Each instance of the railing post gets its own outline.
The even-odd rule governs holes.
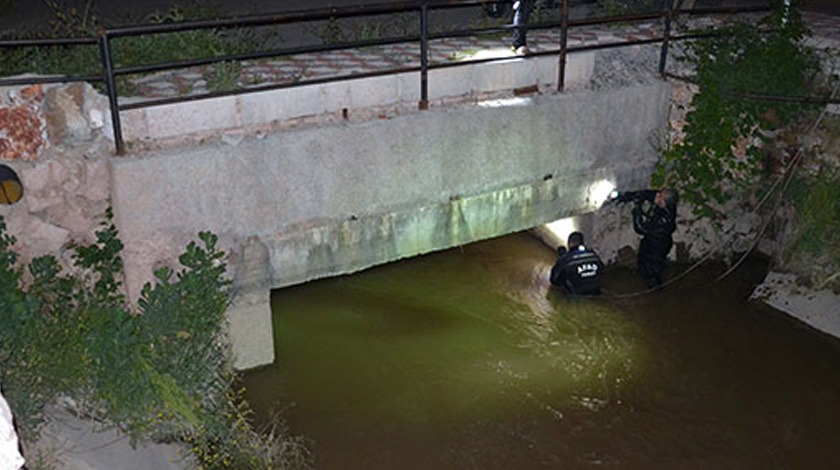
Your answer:
[[[565,78],[567,59],[568,26],[568,0],[561,0],[561,20],[560,43],[559,65],[558,76],[558,92],[563,92],[565,85]]]
[[[125,152],[125,145],[122,134],[117,95],[110,40],[107,30],[101,29],[99,32],[99,38],[101,58],[103,65],[104,79],[106,86],[109,100],[114,137],[117,155],[123,155]]]
[[[428,4],[424,3],[421,7],[420,30],[421,35],[420,54],[420,94],[419,109],[428,109],[429,104],[428,99],[428,43],[429,39],[428,24]]]
[[[659,69],[660,77],[664,77],[670,39],[672,23],[672,19],[674,14],[674,0],[666,0],[665,5],[666,9],[664,26],[663,39],[660,58]]]

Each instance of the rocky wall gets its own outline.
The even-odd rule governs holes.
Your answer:
[[[95,242],[95,231],[101,226],[107,208],[112,205],[114,144],[111,138],[108,100],[89,85],[79,84],[0,88],[0,163],[15,172],[23,188],[23,197],[12,205],[0,205],[0,215],[5,219],[8,233],[16,238],[14,249],[22,266],[38,256],[52,255],[68,270],[74,270],[69,243],[89,244]],[[272,361],[274,348],[263,348],[263,357],[254,360],[247,347],[239,347],[258,337],[257,342],[271,345],[270,317],[259,316],[261,320],[255,327],[252,310],[259,309],[268,312],[268,289],[255,294],[246,290],[235,299],[235,307],[243,311],[231,325],[231,332],[237,353],[237,364],[243,368]],[[245,267],[237,268],[243,258],[241,247],[232,247],[229,240],[224,240],[221,247],[230,253],[229,264],[235,278],[237,270],[259,269],[262,265],[258,256],[244,256]],[[166,245],[166,250],[179,252],[187,245],[180,240]],[[155,259],[155,267],[165,264],[176,265],[177,258],[162,258]],[[129,259],[132,248],[129,244],[123,253],[124,259]],[[129,235],[120,228],[123,241]],[[237,284],[237,290],[242,291],[241,280]],[[263,318],[269,318],[268,327]],[[190,235],[195,240],[197,232]]]
[[[53,255],[68,266],[66,247],[70,241],[90,242],[108,205],[110,194],[110,161],[112,144],[105,136],[108,101],[88,84],[78,83],[67,85],[34,86],[0,88],[0,163],[12,169],[17,175],[23,187],[23,199],[11,205],[0,205],[0,213],[6,221],[8,232],[17,238],[15,249],[23,262],[41,255]]]
[[[768,222],[766,214],[759,216],[758,211],[759,200],[746,202],[734,201],[719,209],[728,216],[717,225],[693,213],[690,207],[682,204],[672,257],[687,261],[696,261],[708,258],[722,259],[728,263],[736,262],[735,257],[753,250],[776,259],[774,270],[768,273],[764,281],[754,289],[751,299],[762,302],[830,335],[840,338],[840,295],[827,286],[832,276],[825,266],[796,266],[785,262],[783,254],[785,244],[795,230],[797,216],[793,207],[784,203],[776,209]],[[827,166],[837,167],[837,143],[817,132],[800,137],[799,150],[814,156],[799,170],[817,173]],[[673,81],[673,93],[667,141],[672,144],[679,143],[683,137],[683,129],[692,96],[696,93],[696,85]],[[809,40],[809,45],[816,47],[826,73],[837,75],[838,55],[826,47],[826,40],[818,38]],[[608,212],[600,226],[609,237],[622,232],[617,229],[615,214]],[[838,105],[828,105],[824,117],[838,114]],[[812,279],[816,274],[824,282],[816,283]],[[743,150],[737,147],[733,151]],[[768,206],[762,212],[768,212]]]

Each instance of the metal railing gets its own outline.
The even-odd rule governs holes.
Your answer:
[[[496,2],[484,0],[418,1],[304,10],[294,12],[223,19],[133,26],[101,29],[97,38],[29,40],[0,40],[0,48],[75,46],[99,46],[102,75],[53,76],[0,79],[0,86],[78,82],[104,82],[109,101],[116,151],[121,156],[125,151],[120,115],[120,111],[229,95],[403,73],[416,72],[420,73],[420,109],[428,108],[429,70],[507,60],[508,56],[432,64],[429,59],[429,45],[432,40],[511,32],[513,24],[492,27],[465,29],[434,33],[430,28],[430,11],[481,6]],[[175,97],[151,99],[132,103],[120,103],[116,78],[121,76],[168,71],[226,62],[252,60],[412,42],[420,44],[419,64],[351,74],[253,86],[229,91],[208,92]],[[387,14],[417,14],[419,34],[352,41],[333,44],[284,48],[232,55],[218,56],[136,66],[117,67],[114,62],[113,41],[120,38],[201,30],[220,30],[282,25],[360,17],[369,17]],[[567,55],[572,52],[621,47],[662,42],[658,73],[664,77],[670,42],[701,37],[710,33],[672,35],[672,23],[677,14],[699,15],[768,11],[768,5],[736,8],[707,8],[687,10],[674,9],[674,0],[664,0],[662,10],[644,14],[578,19],[569,19],[569,0],[560,0],[560,20],[531,23],[526,27],[530,31],[560,28],[560,39],[557,48],[531,54],[523,58],[556,55],[559,61],[558,91],[564,90]],[[587,26],[631,23],[651,20],[662,20],[662,32],[660,36],[601,44],[568,46],[568,34],[571,29]]]

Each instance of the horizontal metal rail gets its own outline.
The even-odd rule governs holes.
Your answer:
[[[767,6],[745,6],[743,7],[700,7],[689,9],[684,9],[674,10],[674,14],[687,15],[704,15],[727,14],[741,14],[763,12],[771,11],[771,8]]]
[[[0,40],[0,48],[56,47],[95,46],[98,44],[98,38],[70,38],[16,39]],[[84,75],[62,76],[58,75],[52,76],[28,76],[17,78],[0,78],[0,86],[14,86],[40,84],[87,82],[99,82],[103,81],[102,75]]]
[[[256,60],[275,57],[283,57],[311,53],[318,53],[349,49],[396,44],[419,41],[419,36],[411,36],[407,37],[399,37],[387,40],[368,40],[321,46],[302,46],[293,48],[279,49],[254,53],[248,53],[233,55],[219,56],[142,66],[121,67],[114,70],[116,75],[126,75],[174,70],[225,62],[235,62],[251,60]]]
[[[428,74],[430,70],[509,60],[509,56],[439,63],[429,63],[429,42],[443,39],[507,33],[515,27],[510,24],[436,32],[429,31],[429,11],[483,6],[488,0],[446,1],[415,0],[405,2],[303,10],[284,13],[162,24],[150,24],[104,29],[100,31],[98,38],[85,38],[0,40],[0,48],[99,46],[102,63],[102,75],[26,77],[0,78],[0,86],[88,81],[105,82],[110,102],[117,154],[125,151],[120,126],[120,111],[193,101],[218,97],[404,73],[421,73],[420,108],[428,107]],[[116,81],[117,76],[144,74],[206,66],[224,62],[238,62],[369,47],[385,46],[401,43],[417,43],[420,51],[419,64],[360,73],[351,73],[290,82],[249,86],[233,90],[203,93],[167,98],[149,99],[132,103],[119,104]],[[329,44],[283,48],[231,55],[196,58],[169,62],[118,67],[113,60],[113,45],[122,38],[177,33],[186,31],[252,28],[394,14],[413,14],[419,17],[419,34]],[[560,28],[561,38],[558,48],[533,53],[523,59],[547,56],[558,56],[560,61],[559,91],[564,87],[566,57],[568,53],[606,49],[645,44],[662,43],[660,74],[666,76],[664,72],[669,42],[713,36],[715,32],[696,32],[685,34],[671,34],[671,21],[678,15],[705,15],[761,12],[771,10],[766,5],[735,8],[721,8],[673,9],[673,0],[666,0],[665,8],[660,11],[630,15],[574,19],[567,18],[569,0],[560,0],[561,15],[559,20],[536,22],[528,25],[528,31]],[[652,37],[600,44],[568,46],[568,30],[581,27],[664,20],[663,34]]]
[[[79,75],[77,76],[22,76],[18,78],[12,78],[0,79],[0,86],[16,86],[40,84],[70,83],[87,82],[100,82],[104,81],[103,75]]]
[[[62,46],[91,45],[95,45],[99,42],[97,38],[90,37],[86,38],[72,38],[40,39],[20,39],[0,40],[0,47],[39,47]]]
[[[123,110],[138,109],[170,104],[195,101],[211,98],[252,93],[310,85],[316,85],[334,82],[352,80],[404,73],[418,72],[422,69],[419,65],[410,67],[390,69],[361,73],[318,78],[293,82],[257,85],[243,89],[196,94],[182,97],[162,98],[146,100],[140,102],[121,104],[118,109]]]

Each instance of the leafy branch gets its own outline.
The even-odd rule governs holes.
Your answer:
[[[693,204],[701,215],[720,216],[717,207],[734,197],[747,195],[756,188],[763,175],[772,174],[785,165],[786,152],[770,153],[773,142],[779,142],[779,135],[799,127],[817,107],[792,101],[751,99],[746,95],[753,94],[787,98],[809,95],[819,84],[814,78],[820,76],[818,58],[802,41],[807,31],[797,8],[787,9],[781,0],[773,0],[774,10],[757,24],[737,23],[723,28],[712,38],[690,43],[686,59],[696,66],[696,81],[699,89],[692,99],[686,115],[683,140],[666,149],[653,179],[655,185],[669,185],[679,189],[685,200]]]
[[[136,441],[144,438],[185,443],[198,469],[225,468],[250,469],[305,468],[309,456],[301,440],[287,435],[264,436],[250,427],[250,410],[237,388],[226,324],[230,281],[226,276],[225,253],[217,247],[218,238],[210,232],[199,233],[199,241],[190,242],[180,257],[180,270],[165,267],[155,271],[155,282],[143,286],[136,313],[131,311],[122,292],[122,245],[109,209],[92,245],[71,245],[73,269],[66,273],[52,255],[36,258],[28,264],[29,277],[26,283],[13,248],[16,240],[6,232],[5,221],[0,217],[0,375],[4,393],[17,417],[24,440],[35,441],[45,420],[45,408],[63,396],[76,404],[77,412],[115,426]]]

